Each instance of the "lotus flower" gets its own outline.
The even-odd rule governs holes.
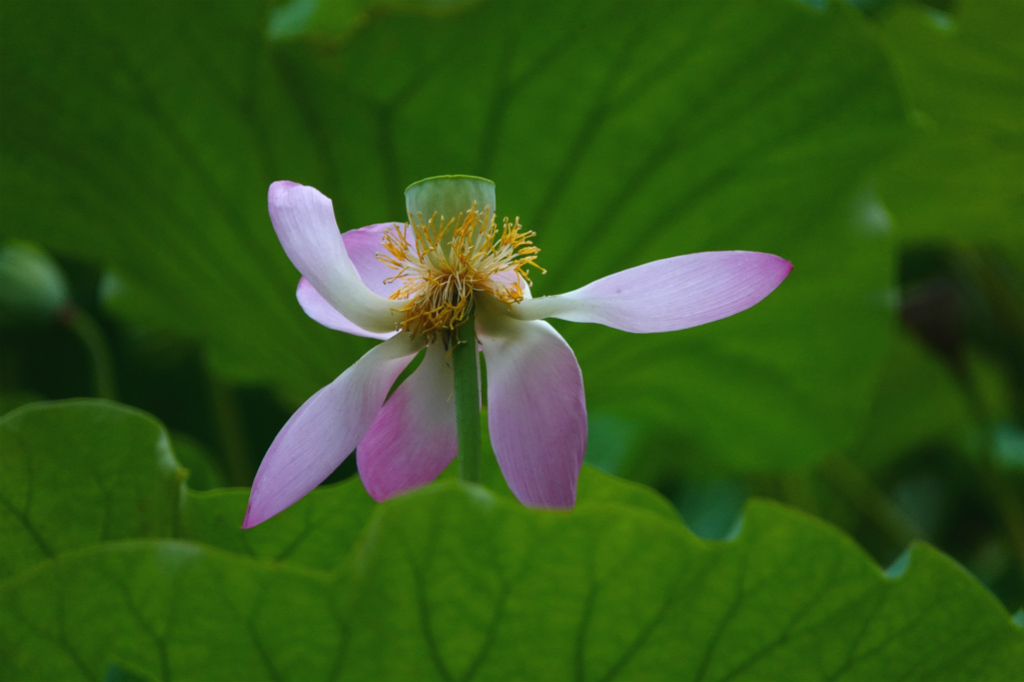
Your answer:
[[[359,474],[368,493],[379,502],[432,481],[453,461],[457,448],[453,377],[449,354],[455,331],[474,309],[476,335],[487,366],[487,414],[491,443],[502,473],[515,496],[528,507],[572,508],[587,441],[587,421],[582,375],[573,351],[544,317],[599,324],[634,333],[675,331],[725,318],[759,303],[785,279],[792,267],[789,261],[771,254],[742,251],[705,252],[666,258],[609,275],[566,294],[531,298],[529,273],[539,253],[518,220],[496,223],[493,182],[466,176],[445,176],[415,183],[406,192],[409,222],[376,224],[340,234],[330,200],[314,188],[282,180],[271,185],[268,199],[271,222],[286,253],[301,274],[296,298],[308,316],[328,328],[383,341],[305,402],[285,424],[270,447],[256,475],[243,527],[253,527],[290,506],[315,488],[355,449]],[[388,396],[398,377],[424,348],[424,357],[415,371]]]

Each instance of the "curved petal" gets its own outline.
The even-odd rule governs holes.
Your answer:
[[[569,508],[575,504],[577,482],[585,452],[587,437],[587,421],[582,376],[573,352],[551,325],[540,321],[525,322],[480,315],[479,335],[487,365],[488,420],[491,440],[499,465],[511,490],[523,504],[535,507]]]
[[[395,380],[423,346],[422,342],[403,334],[373,348],[330,384],[313,395],[294,413],[275,438],[260,466],[254,481],[242,528],[253,527],[289,507],[316,487],[354,450],[371,425]]]
[[[387,332],[395,329],[398,318],[393,308],[395,303],[370,290],[363,282],[347,252],[335,221],[331,201],[316,189],[287,181],[278,181],[271,185],[268,192],[268,208],[275,231],[288,257],[299,271],[334,308],[360,327],[370,332]]]
[[[443,344],[430,345],[420,366],[389,398],[357,449],[357,461],[359,473],[367,492],[378,501],[383,501],[411,489],[430,483],[451,463],[457,452],[456,423],[452,367],[448,364]]]
[[[789,274],[793,265],[783,258],[770,254],[742,251],[696,253],[655,261],[602,278],[566,294],[530,299],[514,306],[510,314],[519,319],[529,320],[551,317],[578,322],[592,322],[634,333],[648,333],[680,330],[725,318],[752,307],[773,291]]]
[[[379,333],[366,331],[346,318],[315,290],[312,285],[306,278],[302,277],[299,282],[296,293],[297,300],[306,314],[315,321],[328,328],[359,336],[384,340],[393,336],[398,332]]]
[[[397,223],[379,223],[348,231],[341,235],[347,252],[364,284],[375,293],[386,298],[401,287],[401,282],[384,283],[395,275],[396,271],[378,259],[377,254],[385,252],[382,242],[386,232],[393,229],[408,230],[408,225]],[[415,240],[410,238],[409,242],[415,249]]]

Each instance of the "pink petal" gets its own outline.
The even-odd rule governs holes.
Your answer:
[[[488,420],[491,440],[500,467],[511,490],[523,504],[536,507],[570,508],[575,504],[577,482],[586,447],[587,423],[582,375],[572,350],[550,324],[541,321],[521,322],[493,315],[478,317],[479,336],[487,365]]]
[[[299,282],[296,293],[297,299],[304,312],[311,318],[320,324],[328,328],[359,336],[384,340],[393,336],[398,332],[378,333],[366,331],[346,318],[340,313],[316,291],[304,276]]]
[[[530,284],[514,270],[504,270],[491,275],[490,280],[505,285],[510,285],[519,282],[523,295],[523,299],[530,299],[532,296]]]
[[[326,300],[345,317],[367,331],[382,333],[394,330],[397,318],[393,310],[395,303],[372,291],[364,284],[347,252],[335,221],[331,201],[314,188],[287,181],[279,181],[271,185],[268,194],[268,208],[275,231],[288,257],[299,271]]]
[[[792,269],[791,262],[771,254],[742,251],[696,253],[655,261],[605,277],[566,294],[531,299],[514,306],[511,314],[519,319],[536,319],[551,317],[572,321],[597,323],[634,333],[647,333],[680,330],[725,318],[747,309],[761,301],[783,281]]]
[[[417,341],[403,334],[373,348],[335,380],[308,399],[292,416],[277,435],[261,464],[255,478],[242,528],[250,528],[286,509],[319,485],[355,448],[372,424],[393,383],[423,345],[422,341]]]
[[[365,488],[374,499],[383,501],[411,489],[430,483],[449,465],[456,455],[457,447],[453,377],[452,369],[447,360],[447,353],[442,344],[430,345],[420,366],[389,398],[357,449],[358,469]]]
[[[363,282],[374,292],[383,297],[388,297],[401,286],[401,282],[384,283],[397,272],[377,258],[377,254],[386,253],[382,243],[386,231],[397,229],[407,232],[408,226],[404,224],[380,223],[348,231],[342,234],[344,245],[351,260]],[[410,236],[410,244],[415,246],[415,242]]]

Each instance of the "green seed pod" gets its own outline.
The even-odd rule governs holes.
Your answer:
[[[486,212],[493,216],[496,210],[495,187],[493,181],[473,176],[453,175],[428,178],[412,184],[405,191],[407,210],[412,219],[417,220],[421,215],[423,221],[428,221],[436,213],[438,217],[450,220],[473,208],[482,214]]]

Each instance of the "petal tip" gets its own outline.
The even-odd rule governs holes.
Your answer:
[[[526,491],[514,492],[518,500],[525,506],[530,508],[554,511],[568,511],[574,509],[577,499],[576,485],[574,483],[571,490],[543,491],[539,495],[532,491]],[[555,495],[550,494],[555,491]]]
[[[577,496],[575,487],[567,499],[561,499],[549,502],[540,507],[554,511],[567,511],[571,510],[576,506]]]
[[[299,183],[286,180],[280,180],[272,183],[268,189],[268,207],[272,208],[277,207],[285,207],[293,201],[291,194],[296,190],[308,189],[307,187]]]
[[[268,195],[273,196],[281,192],[301,185],[295,182],[286,180],[279,180],[270,184],[268,191]]]
[[[364,489],[369,496],[377,503],[383,503],[394,497],[399,493],[396,492],[391,492],[391,494],[377,486],[372,484],[370,481],[363,479],[362,481]]]
[[[251,502],[250,503],[246,510],[241,529],[245,530],[253,527],[263,522],[266,518],[261,518],[254,514]]]
[[[736,265],[746,264],[750,269],[752,274],[760,281],[760,285],[768,290],[764,291],[765,297],[786,279],[793,269],[793,263],[787,259],[772,253],[762,252],[735,252],[739,254],[743,254],[744,258],[736,261]]]
[[[776,287],[780,285],[791,273],[794,267],[792,262],[780,256],[773,256],[776,260],[775,262],[777,270],[777,280]]]

